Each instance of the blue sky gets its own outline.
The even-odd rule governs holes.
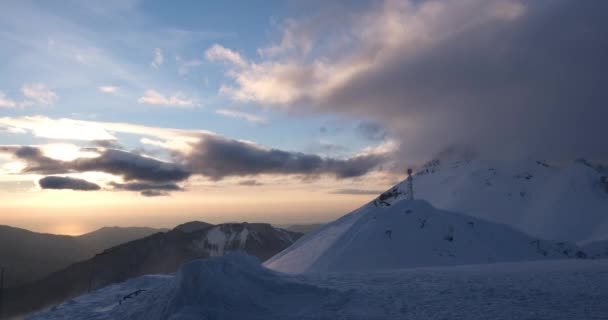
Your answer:
[[[370,143],[356,138],[353,133],[356,121],[333,116],[310,115],[296,118],[260,105],[240,102],[218,93],[219,86],[226,82],[223,65],[205,60],[204,52],[215,43],[234,48],[244,55],[255,57],[257,48],[267,44],[279,31],[277,25],[284,15],[292,11],[288,2],[236,3],[227,2],[217,3],[186,1],[171,4],[164,2],[111,2],[93,5],[76,2],[26,2],[16,1],[5,5],[2,33],[3,47],[0,57],[4,62],[2,73],[12,76],[0,78],[0,89],[15,102],[20,99],[20,87],[26,83],[42,83],[58,96],[52,105],[2,110],[4,115],[15,116],[42,114],[54,118],[67,117],[71,118],[129,122],[154,126],[194,129],[202,128],[235,138],[252,140],[269,146],[304,151],[314,149],[321,139],[346,146],[353,152]],[[184,107],[138,104],[137,100],[147,90],[154,90],[168,97],[181,91],[185,99],[194,100],[193,105]],[[263,124],[249,123],[245,120],[218,115],[217,109],[237,110],[260,117]],[[321,135],[320,127],[337,127],[332,136]],[[102,93],[99,87],[116,87],[116,94]],[[163,59],[157,66],[152,65],[156,50]],[[289,138],[285,139],[285,131],[289,131]]]

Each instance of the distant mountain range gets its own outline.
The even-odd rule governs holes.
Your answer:
[[[319,223],[312,223],[310,224],[297,224],[287,225],[289,224],[281,225],[276,225],[277,227],[291,231],[300,233],[305,234],[309,233],[315,230],[324,225],[325,224]]]
[[[58,303],[86,292],[138,276],[147,274],[174,273],[181,264],[194,259],[215,256],[220,256],[229,251],[243,251],[263,261],[288,247],[299,238],[301,234],[274,227],[268,224],[256,223],[233,223],[213,225],[202,222],[190,222],[178,226],[170,231],[157,233],[110,248],[90,259],[72,264],[37,281],[5,290],[5,315],[25,314]]]
[[[33,232],[23,229],[0,225],[0,266],[6,267],[5,280],[5,286],[9,287],[19,285],[39,279],[53,272],[66,267],[72,263],[90,258],[103,250],[116,245],[166,230],[141,227],[105,227],[87,234],[76,236],[57,235]]]

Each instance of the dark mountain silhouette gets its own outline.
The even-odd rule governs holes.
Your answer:
[[[5,286],[9,287],[19,285],[39,279],[55,271],[62,269],[75,262],[87,259],[106,249],[125,242],[144,237],[163,230],[150,228],[139,228],[107,227],[79,236],[72,236],[38,233],[23,229],[8,226],[0,225],[0,265],[6,268]]]
[[[316,230],[325,224],[317,223],[319,224],[300,224],[290,225],[285,228],[286,229],[290,231],[297,232],[305,234]]]
[[[197,221],[190,221],[192,222],[187,222],[179,225],[174,228],[175,230],[179,230],[185,232],[192,232],[202,230],[213,226],[214,225],[205,222]]]

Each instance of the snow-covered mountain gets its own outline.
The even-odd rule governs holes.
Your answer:
[[[437,209],[424,200],[410,200],[400,199],[401,195],[394,191],[394,197],[385,195],[303,237],[293,245],[267,261],[265,266],[274,270],[291,273],[358,271],[390,269],[430,266],[458,265],[497,262],[580,257],[585,255],[572,243],[539,240],[507,226],[452,212]]]
[[[420,168],[414,176],[414,191],[416,199],[424,199],[441,209],[464,213],[484,219],[509,225],[528,234],[544,239],[579,242],[586,242],[608,238],[608,171],[581,159],[569,163],[553,164],[533,159],[514,161],[498,161],[484,160],[469,152],[453,149],[440,155]],[[402,197],[407,185],[401,182],[382,196],[389,203]]]
[[[194,259],[219,256],[231,251],[243,251],[264,261],[292,244],[301,234],[273,227],[269,224],[257,223],[233,223],[214,225],[199,222],[189,223],[168,232],[155,234],[111,248],[91,259],[73,264],[44,278],[39,281],[10,289],[5,292],[4,310],[6,315],[15,315],[33,311],[81,294],[88,290],[102,287],[138,276],[152,273],[163,274],[175,272],[182,264]]]

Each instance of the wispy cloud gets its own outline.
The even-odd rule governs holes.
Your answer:
[[[202,65],[203,61],[199,59],[185,60],[183,60],[180,56],[176,56],[176,61],[179,65],[178,70],[178,74],[182,76],[187,75],[190,71],[192,69],[198,67]]]
[[[17,134],[29,133],[38,138],[65,140],[98,141],[117,141],[116,133],[121,133],[153,137],[172,142],[171,146],[180,147],[186,147],[189,143],[197,141],[200,135],[209,134],[214,133],[204,130],[186,130],[148,126],[129,123],[89,121],[64,118],[59,119],[55,119],[43,116],[32,116],[28,117],[0,117],[0,129]]]
[[[155,68],[159,68],[163,63],[164,62],[164,58],[162,50],[159,48],[155,48],[154,51],[154,55],[152,63],[151,61],[151,66]]]
[[[268,122],[267,118],[262,117],[252,114],[236,110],[226,109],[217,109],[216,113],[223,116],[234,118],[246,120],[248,122],[255,124],[267,124]]]
[[[206,58],[211,61],[223,61],[231,63],[238,66],[244,67],[248,64],[246,60],[238,53],[234,51],[217,44],[215,44],[206,51]]]
[[[192,99],[187,97],[182,93],[178,92],[170,96],[166,96],[155,90],[147,90],[142,97],[137,100],[138,103],[143,104],[160,105],[164,106],[185,107],[190,107],[199,106],[199,103]]]
[[[45,84],[41,83],[33,83],[29,84],[24,84],[21,89],[24,96],[27,100],[23,103],[29,104],[31,100],[34,104],[47,105],[53,105],[58,98],[57,94],[49,89]]]
[[[19,104],[17,101],[13,100],[7,96],[4,92],[0,91],[0,108],[14,108],[18,106]]]
[[[58,95],[53,91],[48,88],[46,84],[40,83],[28,83],[21,86],[22,99],[20,102],[9,97],[2,91],[0,91],[0,108],[4,108],[27,107],[37,105],[49,106],[54,104],[58,100]]]
[[[115,86],[108,85],[104,86],[99,86],[98,89],[100,92],[110,94],[114,94],[118,93],[119,89],[119,87]]]

